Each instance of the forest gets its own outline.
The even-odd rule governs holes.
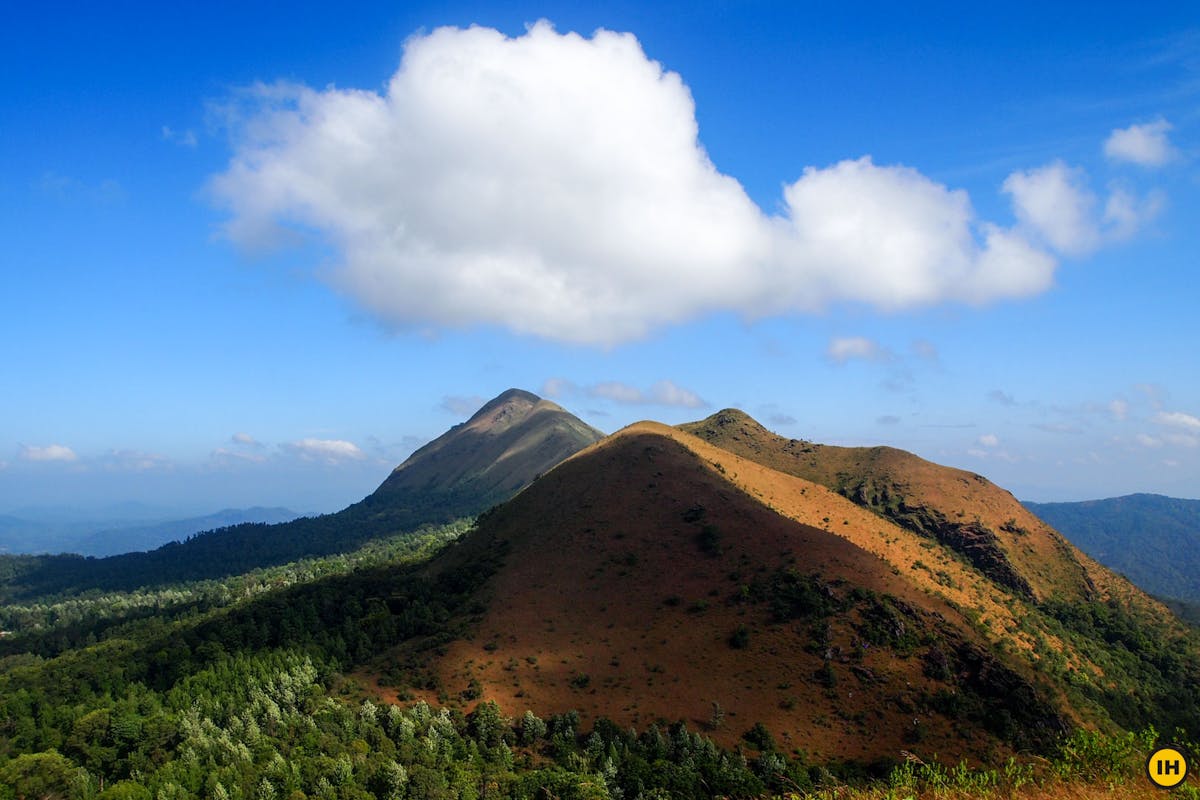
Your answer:
[[[373,699],[352,672],[403,639],[429,637],[431,646],[460,634],[446,623],[473,611],[474,591],[489,575],[490,564],[429,579],[415,568],[470,529],[470,519],[371,542],[352,552],[260,568],[242,575],[124,592],[93,590],[80,596],[61,594],[0,606],[0,610],[0,798],[254,798],[657,798],[745,797],[813,794],[858,786],[862,792],[954,789],[960,792],[1022,791],[1063,781],[1129,782],[1157,733],[1101,735],[1077,731],[1048,750],[1049,760],[1016,760],[989,768],[893,761],[811,763],[803,751],[784,752],[762,724],[747,724],[736,749],[723,749],[679,720],[663,720],[642,730],[622,729],[602,717],[585,729],[575,711],[540,717],[536,708],[510,719],[485,697],[467,713],[465,703],[388,705]],[[777,614],[823,600],[795,579],[772,594]],[[1092,626],[1119,633],[1120,620],[1063,612],[1063,628]],[[709,729],[728,723],[715,707]]]

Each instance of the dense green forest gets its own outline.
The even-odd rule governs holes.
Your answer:
[[[298,519],[278,524],[246,523],[203,532],[180,542],[174,542],[148,552],[136,552],[102,558],[87,558],[75,555],[31,556],[0,556],[0,603],[19,602],[48,595],[85,593],[92,590],[130,591],[150,586],[160,587],[237,576],[259,568],[352,551],[366,543],[430,524],[446,524],[457,518],[480,511],[477,497],[444,492],[428,497],[391,497],[386,504],[371,496],[336,513]]]
[[[1149,494],[1136,494],[1117,498],[1071,503],[1024,503],[1029,509],[1059,531],[1086,553],[1113,570],[1123,574],[1145,591],[1157,596],[1179,600],[1193,605],[1200,602],[1200,500],[1181,499]]]
[[[253,570],[243,575],[118,591],[47,595],[0,608],[0,721],[0,800],[23,798],[288,798],[662,798],[743,797],[814,791],[872,780],[899,786],[958,786],[1000,790],[1068,776],[1123,781],[1156,735],[1103,737],[1078,732],[1044,760],[981,770],[895,763],[809,763],[803,751],[782,752],[767,728],[748,723],[737,749],[725,750],[679,721],[664,720],[643,730],[624,730],[601,718],[585,730],[574,711],[541,718],[535,708],[512,720],[486,699],[468,715],[459,696],[446,707],[377,705],[350,673],[400,642],[417,636],[434,648],[461,634],[482,609],[478,590],[497,563],[472,558],[472,568],[428,574],[418,567],[437,550],[452,546],[471,524],[463,521],[372,541],[353,552]],[[1138,670],[1155,691],[1132,705],[1124,686],[1116,689],[1129,727],[1161,712],[1159,686],[1186,672],[1164,643],[1149,640],[1116,611],[1057,609],[1064,633],[1078,631],[1114,642],[1113,669]],[[1122,653],[1145,648],[1148,661]]]
[[[469,717],[448,709],[381,707],[362,697],[361,688],[342,673],[408,636],[453,636],[444,626],[489,572],[489,565],[427,581],[411,567],[463,533],[466,522],[373,543],[353,553],[304,561],[233,578],[152,590],[52,598],[0,608],[0,626],[13,632],[0,640],[0,797],[179,798],[543,797],[638,796],[658,787],[673,796],[752,795],[809,780],[807,767],[778,753],[765,730],[751,736],[753,757],[720,751],[711,742],[679,725],[632,733],[600,721],[586,737],[572,712],[542,720],[531,711],[517,721],[502,719],[495,704],[484,703]]]

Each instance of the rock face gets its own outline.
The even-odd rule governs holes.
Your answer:
[[[487,403],[466,422],[456,426],[412,454],[363,503],[368,506],[407,509],[418,515],[448,520],[480,512],[511,497],[543,473],[604,435],[552,402],[526,391],[512,388]]]

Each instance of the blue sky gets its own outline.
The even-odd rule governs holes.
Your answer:
[[[771,3],[418,3],[334,4],[114,4],[81,13],[73,4],[34,4],[10,13],[0,37],[0,64],[11,79],[0,102],[0,350],[6,378],[0,398],[0,512],[32,504],[102,505],[132,500],[193,510],[260,504],[328,512],[364,496],[413,450],[510,385],[543,393],[607,432],[644,417],[679,423],[737,405],[782,434],[838,444],[888,444],[986,475],[1026,500],[1072,500],[1144,491],[1200,497],[1200,380],[1194,256],[1200,249],[1200,14],[1188,3],[1008,5],[1001,9]]]

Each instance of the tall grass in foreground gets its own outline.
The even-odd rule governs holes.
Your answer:
[[[1107,735],[1081,729],[1064,741],[1054,758],[1025,761],[1010,759],[1002,768],[973,769],[964,763],[949,768],[912,759],[894,769],[885,783],[867,787],[827,787],[809,792],[784,794],[787,800],[986,800],[994,798],[1013,798],[1019,800],[1090,800],[1094,798],[1182,798],[1200,800],[1200,782],[1194,777],[1200,766],[1195,760],[1199,749],[1178,730],[1175,738],[1163,738],[1151,727],[1139,733]],[[1189,778],[1181,786],[1166,791],[1152,784],[1144,773],[1146,760],[1155,747],[1168,742],[1183,751],[1189,760]]]

